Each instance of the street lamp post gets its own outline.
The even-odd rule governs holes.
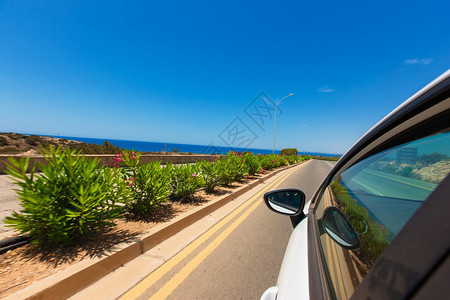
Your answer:
[[[275,110],[274,125],[274,130],[273,147],[273,153],[274,155],[275,146],[275,142],[276,126],[276,114],[277,108],[280,102],[284,99],[288,97],[293,95],[293,93],[292,93],[288,95],[287,95],[282,98],[277,102]]]
[[[303,126],[298,127],[296,134],[296,142],[295,147],[298,151],[298,147],[297,149],[298,145],[298,133],[300,129],[306,126],[306,124],[301,125]]]

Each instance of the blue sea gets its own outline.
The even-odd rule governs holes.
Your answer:
[[[260,154],[272,154],[272,150],[265,149],[241,148],[235,148],[215,146],[183,144],[169,143],[151,142],[135,141],[123,140],[107,139],[107,141],[121,148],[132,150],[147,152],[159,152],[163,151],[170,152],[178,148],[179,152],[205,154],[225,154],[231,151],[243,152],[243,151],[255,153],[255,155]],[[103,144],[106,139],[78,137],[64,136],[52,136],[50,137],[65,138],[71,140],[75,140],[87,143],[97,144],[99,145]],[[307,152],[301,152],[301,154],[331,156],[338,156],[335,154],[317,153]],[[278,154],[281,152],[277,150],[274,153]]]

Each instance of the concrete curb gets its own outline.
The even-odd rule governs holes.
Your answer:
[[[5,300],[34,299],[65,299],[71,296],[92,284],[124,264],[134,259],[175,234],[248,191],[262,182],[287,169],[300,165],[305,162],[301,162],[296,164],[279,169],[249,184],[238,189],[231,194],[220,197],[202,206],[193,209],[176,217],[169,221],[154,227],[147,233],[127,242],[116,245],[104,252],[102,257],[97,257],[82,261],[59,272],[35,283],[4,298]]]

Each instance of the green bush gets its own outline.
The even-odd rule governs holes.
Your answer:
[[[268,154],[270,155],[263,155],[259,156],[260,161],[263,168],[267,170],[270,170],[278,167],[282,165],[282,163],[285,163],[285,161],[283,161],[281,156],[273,154]]]
[[[11,158],[7,173],[11,176],[19,187],[18,196],[23,208],[20,213],[14,212],[12,216],[6,218],[5,223],[17,229],[22,233],[29,233],[34,243],[43,246],[72,245],[78,238],[98,232],[107,227],[115,225],[113,220],[118,217],[121,210],[120,204],[126,203],[129,199],[125,184],[121,181],[117,170],[104,167],[99,167],[97,159],[92,160],[80,155],[74,151],[50,148],[41,150],[47,164],[37,164],[42,174],[36,173],[34,167],[29,175],[25,174],[30,160],[22,158],[18,161]]]
[[[167,169],[161,167],[161,163],[157,161],[146,164],[139,164],[141,153],[139,152],[129,151],[125,150],[122,154],[118,154],[114,159],[112,166],[116,168],[119,163],[125,165],[125,168],[121,169],[123,175],[124,181],[131,193],[132,199],[127,206],[127,211],[137,216],[141,217],[145,216],[163,203],[167,201],[170,193],[169,183],[170,183],[169,173]]]
[[[437,162],[448,159],[448,156],[445,154],[434,152],[435,153],[428,154],[424,154],[418,158],[418,162],[424,165],[424,166],[428,166]]]
[[[245,153],[243,156],[244,162],[248,168],[248,175],[252,176],[260,172],[262,168],[261,164],[257,157],[252,153]]]
[[[280,153],[280,155],[285,155],[292,156],[290,155],[296,156],[298,152],[299,151],[295,148],[285,148],[287,149],[282,149]]]
[[[205,187],[208,192],[209,190],[209,192],[213,191],[216,186],[219,185],[220,181],[219,170],[217,166],[214,162],[205,161],[201,161],[196,164],[199,166],[202,179],[203,187]]]
[[[32,146],[37,146],[41,143],[41,139],[37,136],[36,135],[33,135],[26,137],[25,140],[26,143]]]
[[[67,145],[68,148],[77,150],[81,153],[86,154],[117,154],[121,153],[126,150],[125,149],[118,147],[107,141],[104,141],[102,145],[93,144],[78,142],[69,141]]]
[[[170,183],[171,197],[175,200],[183,201],[195,193],[197,189],[203,185],[201,176],[199,176],[201,172],[197,164],[192,164],[174,165],[169,163],[165,166],[170,175]]]
[[[231,166],[231,160],[229,160],[225,158],[220,158],[220,155],[215,161],[214,163],[216,166],[218,174],[219,183],[222,185],[228,185],[234,181],[235,173]]]
[[[226,158],[229,162],[229,166],[232,173],[232,177],[234,181],[238,181],[244,178],[246,174],[248,174],[249,170],[249,166],[247,165],[246,165],[245,161],[242,156],[242,154],[239,154],[235,152],[229,152]]]
[[[10,144],[8,142],[4,137],[0,136],[0,146],[4,146]]]
[[[1,149],[0,150],[0,154],[11,154],[24,152],[22,151],[16,147],[8,146],[9,147],[5,147]]]
[[[227,185],[235,181],[241,180],[247,175],[249,171],[249,167],[246,163],[242,155],[231,151],[226,155],[215,156],[214,162],[218,170],[219,176],[219,180],[220,184]]]

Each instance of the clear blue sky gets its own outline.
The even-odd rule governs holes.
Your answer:
[[[450,67],[450,1],[276,1],[0,1],[0,131],[176,143],[225,145],[223,133],[236,118],[253,132],[250,148],[272,149],[273,121],[268,118],[261,128],[244,112],[262,90],[275,101],[290,93],[294,94],[279,105],[282,114],[277,118],[277,149],[295,146],[297,128],[304,124],[308,125],[298,131],[298,147],[303,151],[342,153],[373,125],[410,96]]]

